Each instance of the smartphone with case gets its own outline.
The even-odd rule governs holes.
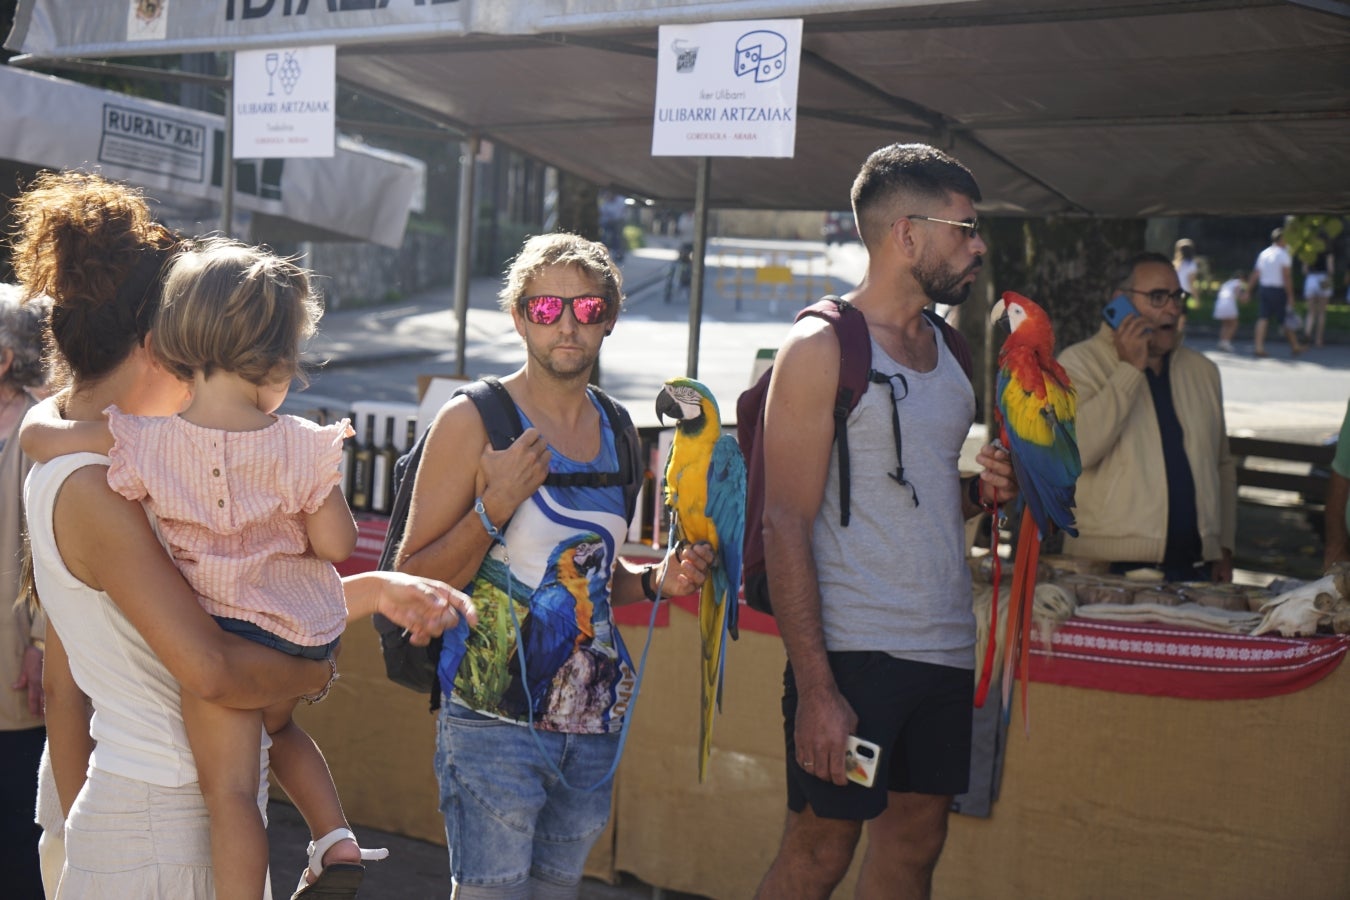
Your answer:
[[[1118,328],[1127,316],[1137,314],[1137,310],[1128,296],[1122,293],[1115,296],[1102,312],[1104,320],[1114,329]]]
[[[880,754],[880,747],[872,742],[850,735],[847,740],[845,759],[846,778],[865,787],[871,787],[874,781]]]

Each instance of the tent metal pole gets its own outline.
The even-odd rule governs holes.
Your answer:
[[[708,233],[708,202],[710,190],[711,157],[699,158],[695,193],[694,216],[694,244],[691,265],[689,324],[689,339],[686,372],[687,377],[697,379],[704,286],[705,258]]]
[[[454,306],[457,325],[456,334],[456,377],[467,378],[466,347],[470,260],[472,241],[476,160],[479,153],[481,138],[478,132],[471,132],[462,146],[463,150],[460,162],[459,196],[457,210],[454,285]]]
[[[234,121],[234,111],[232,81],[234,53],[225,53],[224,55],[225,76],[221,83],[224,97],[224,133],[222,153],[221,214],[220,232],[228,237],[233,237],[234,184],[235,174],[233,143]]]

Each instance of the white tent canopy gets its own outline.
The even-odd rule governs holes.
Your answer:
[[[224,127],[222,116],[133,97],[35,73],[0,66],[0,159],[35,167],[90,170],[143,187],[153,199],[184,198],[219,201]],[[249,212],[255,239],[267,237],[268,226],[280,221],[285,227],[271,230],[292,239],[340,239],[369,241],[394,248],[401,245],[409,210],[425,179],[425,164],[411,157],[369,148],[340,135],[334,158],[241,161],[240,169],[253,177],[236,186],[235,210]]]
[[[801,16],[805,22],[796,157],[785,160],[718,159],[712,167],[710,205],[771,208],[841,208],[851,177],[869,151],[894,140],[923,140],[949,148],[972,168],[985,191],[984,213],[1131,216],[1182,214],[1271,214],[1350,210],[1350,8],[1333,0],[1134,0],[910,2],[739,0],[392,0],[379,9],[369,2],[293,3],[283,0],[176,0],[164,5],[163,35],[134,21],[131,1],[91,4],[77,0],[21,0],[8,48],[41,56],[110,56],[336,42],[339,79],[429,117],[518,149],[601,184],[657,200],[688,202],[694,195],[696,161],[650,156],[658,28],[663,23]]]

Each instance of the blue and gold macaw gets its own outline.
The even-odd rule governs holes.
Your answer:
[[[1077,537],[1074,518],[1075,488],[1082,467],[1076,440],[1076,394],[1066,371],[1054,358],[1054,336],[1048,316],[1038,304],[1014,292],[1005,292],[992,313],[997,318],[1007,317],[1010,333],[1000,350],[996,394],[1000,439],[1010,454],[1024,506],[1015,558],[1005,645],[1002,691],[1005,719],[1008,713],[1014,663],[1021,681],[1024,727],[1027,723],[1028,658],[1032,608],[1041,541],[1056,527]],[[985,668],[975,699],[981,705],[987,688],[994,644],[992,627]],[[996,603],[992,621],[997,622]]]
[[[594,636],[590,576],[605,564],[605,545],[596,534],[582,533],[558,545],[550,555],[542,580],[529,599],[529,615],[521,622],[520,629],[527,678],[525,686],[534,715],[546,712],[543,705],[554,677],[572,654],[586,640]]]
[[[655,404],[658,420],[667,415],[678,421],[665,471],[664,503],[671,510],[678,540],[687,543],[708,542],[714,551],[714,564],[700,595],[699,620],[702,643],[700,745],[698,764],[698,781],[703,782],[710,753],[714,706],[720,712],[727,637],[736,640],[745,524],[746,466],[734,437],[722,434],[718,404],[707,387],[687,377],[667,380]]]

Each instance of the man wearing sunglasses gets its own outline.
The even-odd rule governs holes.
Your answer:
[[[1158,568],[1168,580],[1231,580],[1236,514],[1236,469],[1228,447],[1219,370],[1205,355],[1183,346],[1179,327],[1187,298],[1169,258],[1159,253],[1143,253],[1125,263],[1113,296],[1129,296],[1135,311],[1114,328],[1104,323],[1093,337],[1065,349],[1059,358],[1077,389],[1077,437],[1083,468],[1076,491],[1078,538],[1066,538],[1065,553],[1110,563],[1117,574],[1137,568]]]
[[[506,449],[494,450],[475,402],[461,394],[445,405],[431,427],[419,467],[398,568],[408,572],[436,572],[449,583],[466,586],[479,612],[479,627],[446,636],[437,667],[442,697],[435,759],[457,900],[516,898],[554,900],[577,897],[585,859],[608,819],[613,771],[626,712],[634,692],[635,668],[610,617],[611,606],[698,591],[713,555],[705,544],[683,549],[654,566],[637,567],[617,559],[629,528],[615,430],[603,399],[587,386],[602,343],[615,327],[622,298],[620,273],[603,245],[568,234],[547,234],[528,240],[508,271],[500,297],[526,347],[525,364],[502,381],[525,429]]]
[[[788,658],[784,696],[788,813],[780,850],[756,895],[765,900],[829,897],[850,865],[865,821],[870,839],[857,887],[859,897],[928,898],[953,796],[968,790],[975,632],[963,523],[989,502],[1010,500],[1017,490],[1007,454],[988,445],[977,456],[983,476],[961,479],[957,461],[975,413],[975,395],[962,367],[922,310],[931,303],[958,304],[967,299],[986,252],[973,206],[981,197],[973,176],[959,161],[930,146],[896,144],[872,153],[854,182],[851,197],[869,263],[862,283],[846,297],[865,317],[873,347],[869,385],[847,422],[850,493],[848,525],[843,522],[833,417],[841,345],[831,325],[813,317],[795,323],[775,360],[763,423],[765,472],[764,544],[773,606]],[[846,756],[850,734],[879,746],[876,775],[870,788],[846,780]]]

